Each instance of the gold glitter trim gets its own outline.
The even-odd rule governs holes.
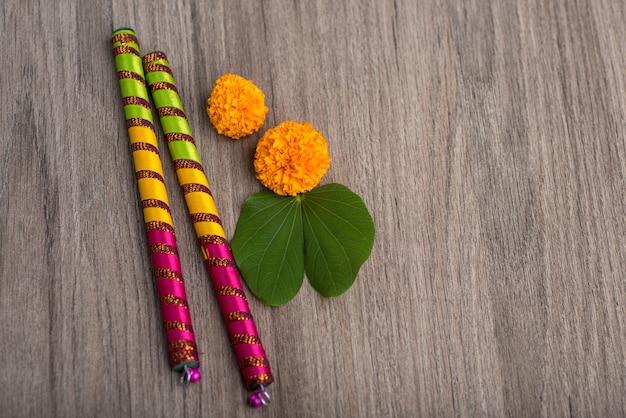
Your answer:
[[[165,222],[161,221],[151,221],[144,224],[147,231],[154,230],[158,230],[171,233],[172,234],[174,234],[174,230],[173,226]]]
[[[140,58],[140,55],[138,51],[134,48],[127,45],[122,45],[113,49],[113,53],[115,56],[121,54],[130,54],[135,55]]]
[[[269,363],[267,359],[263,357],[245,357],[239,360],[239,364],[240,368],[251,367],[269,367]]]
[[[117,72],[119,81],[120,80],[125,79],[132,79],[142,83],[142,84],[146,84],[144,78],[140,75],[134,72],[126,70],[122,70]]]
[[[170,209],[168,205],[164,202],[160,200],[156,199],[146,199],[141,201],[143,209],[148,208],[152,208],[157,207],[161,209],[165,210],[169,213],[170,213]]]
[[[145,65],[149,64],[154,61],[159,60],[163,60],[167,61],[167,57],[164,52],[157,51],[152,53],[145,55],[143,59],[143,64]]]
[[[175,85],[167,82],[160,81],[149,85],[149,86],[151,93],[153,93],[158,90],[170,90],[178,94],[178,91]]]
[[[127,129],[128,128],[135,127],[137,126],[149,128],[150,130],[154,131],[154,127],[153,123],[145,119],[139,118],[131,118],[126,120]]]
[[[221,236],[215,235],[205,235],[198,238],[200,245],[224,245],[229,246],[229,241],[225,238]]]
[[[160,304],[163,305],[174,305],[188,309],[188,305],[186,300],[179,298],[173,295],[165,295],[167,296],[160,297]]]
[[[158,268],[154,270],[154,274],[156,279],[167,279],[174,280],[181,283],[185,283],[183,279],[182,274],[174,270],[165,268]]]
[[[165,133],[165,138],[166,142],[181,141],[189,142],[193,144],[195,144],[195,142],[192,136],[178,132],[171,132],[166,134]]]
[[[158,72],[164,72],[172,76],[173,76],[173,74],[170,68],[166,65],[160,63],[146,62],[144,59],[144,69],[145,73]],[[166,58],[161,58],[164,59]]]
[[[231,260],[224,258],[214,257],[210,257],[205,260],[207,266],[211,268],[216,267],[229,267],[234,268],[236,267],[235,263]]]
[[[149,178],[157,180],[161,182],[164,182],[164,178],[158,172],[151,170],[140,170],[136,172],[136,176],[138,180],[140,179],[144,179]]]
[[[131,144],[131,150],[132,152],[139,151],[149,151],[159,155],[159,151],[157,147],[149,143],[143,142],[136,142]]]
[[[117,34],[112,36],[112,40],[111,38],[112,43],[121,42],[122,42],[122,44],[131,42],[136,44],[138,43],[138,39],[136,36],[129,33],[119,33]]]
[[[258,386],[262,384],[265,385],[273,382],[273,377],[271,373],[264,373],[262,374],[254,375],[247,378],[245,380],[246,387],[251,388],[257,387]]]
[[[151,110],[151,108],[150,103],[146,100],[140,97],[136,96],[128,96],[123,98],[123,104],[124,106],[129,105],[134,105],[141,106],[147,109]]]
[[[164,328],[167,330],[176,330],[189,332],[193,333],[193,329],[191,328],[191,324],[189,324],[179,321],[165,321],[164,324]]]
[[[185,159],[178,159],[174,161],[174,166],[176,170],[185,168],[186,169],[195,169],[203,172],[203,170],[202,165],[197,162],[193,160]]]
[[[182,190],[185,195],[190,193],[199,192],[208,194],[212,196],[212,194],[209,188],[204,185],[196,183],[187,183],[182,186]]]
[[[197,349],[195,350],[189,350],[174,352],[170,354],[170,359],[171,363],[175,365],[187,361],[198,361],[198,353]]]
[[[182,351],[180,350],[192,351],[197,352],[197,347],[195,342],[194,341],[184,340],[177,340],[170,342],[168,345],[168,351],[172,352],[175,351]]]
[[[193,223],[202,222],[211,222],[216,223],[220,225],[222,225],[220,218],[216,215],[208,213],[197,213],[191,214],[192,221]]]
[[[219,296],[234,296],[239,297],[245,300],[247,300],[247,299],[243,290],[232,286],[221,286],[216,289],[216,295]]]
[[[171,245],[161,243],[159,244],[151,245],[149,250],[153,253],[161,253],[168,254],[176,256],[178,255],[178,252],[176,247]]]
[[[158,116],[161,118],[161,117],[170,116],[174,116],[182,118],[186,120],[187,120],[185,113],[181,110],[175,107],[170,107],[164,106],[166,107],[161,107],[157,109]]]
[[[225,318],[226,322],[230,323],[231,322],[250,320],[254,320],[250,312],[236,311],[234,312],[230,312]]]
[[[260,339],[256,336],[248,334],[236,334],[232,336],[231,341],[233,345],[243,344],[254,345],[260,345]]]

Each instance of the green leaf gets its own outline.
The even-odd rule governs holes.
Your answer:
[[[231,244],[234,256],[243,277],[251,291],[262,301],[271,305],[283,305],[295,297],[302,284],[305,270],[308,279],[314,289],[326,298],[341,295],[352,286],[360,268],[371,252],[375,235],[374,223],[368,210],[361,198],[341,184],[329,184],[295,197],[278,196],[269,190],[252,195],[244,203]]]
[[[303,282],[304,270],[302,221],[299,198],[279,196],[270,191],[265,191],[250,196],[243,205],[231,244],[234,256],[241,273],[252,293],[262,301],[271,305],[282,305],[290,301],[298,292]]]
[[[341,184],[327,184],[302,195],[302,218],[304,238],[304,259],[306,275],[313,288],[323,296],[330,297],[341,295],[351,287],[361,266],[370,255],[374,243],[375,229],[371,215],[360,197]]]

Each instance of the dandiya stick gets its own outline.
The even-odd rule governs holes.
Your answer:
[[[181,382],[197,382],[200,378],[198,351],[189,310],[173,225],[153,122],[152,111],[150,105],[137,38],[133,29],[123,28],[112,33],[112,43],[115,60],[135,169],[156,284],[160,300],[160,305],[171,365],[175,371],[182,372]]]
[[[166,139],[168,146],[196,233],[203,255],[238,362],[246,388],[253,392],[249,399],[249,404],[254,407],[268,404],[270,399],[264,387],[274,382],[269,364],[255,325],[232,253],[218,214],[200,158],[183,107],[167,57],[162,51],[146,55],[143,60],[146,78]]]

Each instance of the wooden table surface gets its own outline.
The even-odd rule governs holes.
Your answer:
[[[0,6],[0,357],[0,417],[114,417],[217,416],[298,417],[529,416],[626,417],[626,2],[619,0],[542,0],[218,1],[83,1],[3,0]],[[200,384],[183,387],[169,365],[110,41],[113,29],[134,27],[145,53],[160,49],[168,54],[227,235],[231,238],[244,199],[263,188],[253,175],[252,158],[259,134],[235,142],[217,134],[205,114],[205,102],[217,77],[229,71],[253,80],[265,93],[269,112],[261,133],[284,120],[308,120],[327,137],[333,164],[321,183],[340,182],[364,198],[378,231],[372,253],[352,288],[340,298],[323,299],[306,282],[297,297],[285,307],[269,307],[249,294],[251,307],[277,381],[269,387],[273,405],[261,410],[250,410],[236,363],[171,163],[163,161],[204,374]]]

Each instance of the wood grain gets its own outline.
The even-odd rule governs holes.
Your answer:
[[[4,0],[0,6],[0,129],[0,356],[4,359],[0,377],[0,417],[288,416],[292,417],[535,416],[624,417],[626,409],[626,3],[619,0],[490,1],[482,0],[285,1],[76,1]],[[244,403],[246,396],[171,164],[163,163],[205,376],[199,385],[183,388],[169,368],[109,38],[113,30],[126,25],[137,30],[144,53],[160,49],[168,54],[227,234],[232,235],[242,201],[262,188],[254,178],[251,160],[258,135],[236,142],[216,135],[203,109],[214,80],[228,71],[253,80],[264,90],[269,108],[266,129],[286,119],[307,120],[327,136],[333,163],[323,182],[341,182],[363,197],[378,227],[376,243],[352,290],[337,299],[322,299],[306,284],[290,305],[272,309],[251,297],[250,304],[276,377],[272,407],[253,412]]]

